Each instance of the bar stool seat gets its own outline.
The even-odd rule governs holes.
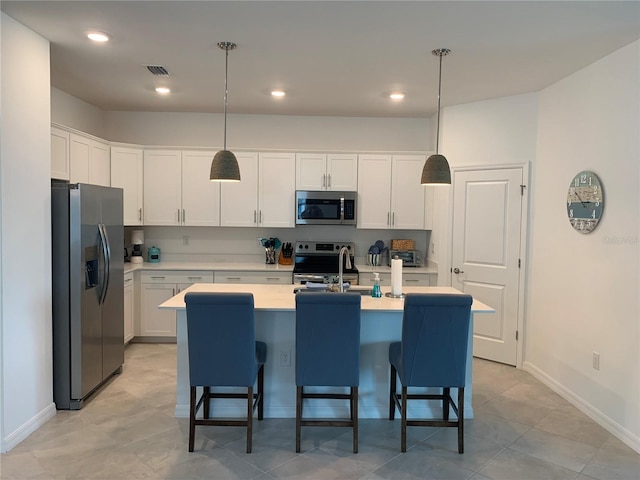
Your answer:
[[[301,426],[338,426],[351,427],[353,431],[353,452],[358,453],[358,400],[360,345],[361,296],[357,293],[321,293],[299,292],[296,297],[296,453],[301,451]],[[303,417],[303,401],[311,399],[336,399],[349,400],[349,418],[324,420]],[[349,393],[322,392],[312,393],[305,392],[304,387],[349,387]]]
[[[473,299],[470,295],[458,294],[407,294],[405,300],[402,327],[402,341],[391,343],[388,351],[390,367],[390,388],[389,419],[393,421],[396,407],[401,412],[401,451],[406,453],[406,436],[407,426],[421,426],[454,427],[458,428],[458,450],[461,455],[464,451],[463,433],[464,429],[464,388],[466,380],[466,364],[468,340],[470,324],[470,310]],[[442,400],[443,419],[407,419],[407,400],[435,400]],[[442,387],[442,394],[408,394],[408,387]],[[458,388],[458,399],[456,404],[449,393],[451,388]],[[458,418],[454,421],[449,421],[449,410],[450,406]],[[397,376],[401,383],[401,394],[397,393]]]
[[[264,364],[267,356],[267,345],[263,342],[255,341],[254,302],[252,293],[216,293],[192,292],[185,295],[187,318],[187,328],[190,388],[190,410],[189,451],[193,452],[194,448],[196,426],[247,426],[246,450],[248,454],[252,452],[252,422],[254,410],[258,409],[258,421],[263,419]],[[219,418],[210,418],[211,399],[245,399],[247,403],[246,408],[246,419],[238,420]],[[213,392],[212,387],[246,387],[246,393]],[[201,406],[203,410],[203,419],[195,417]],[[197,387],[202,387],[202,395],[197,399]],[[252,391],[257,379],[257,392]]]

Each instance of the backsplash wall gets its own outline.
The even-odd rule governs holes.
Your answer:
[[[290,242],[310,240],[321,241],[354,242],[356,246],[356,265],[364,265],[369,246],[381,239],[388,247],[391,239],[414,239],[417,250],[421,251],[426,265],[428,257],[427,247],[431,232],[420,230],[361,230],[347,226],[303,226],[287,229],[265,228],[201,227],[190,227],[147,226],[145,227],[125,227],[125,245],[131,252],[130,231],[141,228],[145,234],[144,259],[147,260],[147,249],[153,245],[161,249],[161,261],[208,262],[264,262],[264,250],[258,243],[258,237],[277,237],[283,242]]]

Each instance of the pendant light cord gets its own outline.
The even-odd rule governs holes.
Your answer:
[[[223,149],[226,150],[227,123],[227,107],[228,85],[228,58],[229,50],[228,45],[225,49],[226,53],[225,62],[225,85],[224,108],[224,144]]]
[[[436,155],[439,151],[439,141],[440,119],[440,108],[441,90],[442,68],[442,59],[443,55],[441,51],[439,54],[439,78],[438,97],[437,120],[437,125],[436,148]]]

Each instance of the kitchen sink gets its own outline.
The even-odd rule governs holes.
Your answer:
[[[329,288],[316,288],[298,287],[293,290],[294,295],[300,291],[306,292],[329,293],[338,293],[340,291]],[[360,295],[367,296],[371,296],[372,289],[367,287],[360,287],[362,288],[355,287],[345,288],[345,292],[349,293],[359,293]]]

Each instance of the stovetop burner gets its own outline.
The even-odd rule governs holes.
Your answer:
[[[355,250],[355,244],[351,242],[324,242],[296,241],[294,253],[295,253],[293,273],[318,274],[338,274],[339,268],[338,260],[340,249],[344,246],[348,247],[352,268],[347,269],[343,263],[343,273],[348,274],[357,274],[358,270],[355,266],[354,262]]]

